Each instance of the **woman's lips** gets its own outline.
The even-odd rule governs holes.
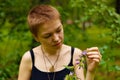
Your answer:
[[[58,43],[56,43],[55,46],[58,46],[62,43],[60,42]]]

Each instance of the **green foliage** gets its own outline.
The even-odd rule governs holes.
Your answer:
[[[64,43],[69,45],[78,47],[82,49],[84,49],[88,47],[96,46],[100,47],[100,50],[103,56],[103,59],[99,67],[98,74],[95,79],[98,80],[106,80],[107,77],[100,76],[104,74],[107,76],[110,74],[115,76],[116,80],[120,79],[118,73],[119,75],[120,66],[118,61],[120,54],[119,56],[120,34],[120,27],[119,29],[120,23],[120,15],[115,12],[115,1],[113,0],[60,0],[58,1],[54,0],[50,0],[52,1],[44,0],[47,2],[42,2],[46,4],[51,4],[58,8],[61,14],[65,32],[65,39]],[[1,49],[0,56],[0,80],[16,80],[16,79],[18,72],[18,67],[22,56],[24,52],[37,45],[38,45],[34,40],[31,35],[28,29],[28,26],[26,22],[26,18],[29,10],[32,6],[43,3],[38,0],[16,0],[12,1],[8,0],[0,0],[0,51]],[[90,24],[88,25],[86,27],[86,24]],[[114,79],[115,78],[111,79],[114,80]],[[109,79],[110,80],[111,76]]]
[[[74,75],[66,75],[65,80],[77,80],[77,77]]]
[[[29,45],[31,43],[32,39],[30,34],[29,33],[26,22],[26,15],[28,12],[29,6],[30,8],[29,1],[27,0],[22,0],[20,1],[16,0],[12,1],[8,0],[0,0],[0,31],[0,51],[1,49],[0,56],[0,80],[7,80],[11,78],[12,80],[16,80],[18,72],[18,66],[20,62],[21,56],[25,51],[26,50],[30,48]],[[27,6],[26,4],[27,2]]]

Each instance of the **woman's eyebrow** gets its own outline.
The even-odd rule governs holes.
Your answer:
[[[56,30],[60,29],[62,25],[59,25],[57,29]]]
[[[45,33],[42,35],[50,35],[52,33]],[[59,25],[56,30],[60,29],[62,25]]]

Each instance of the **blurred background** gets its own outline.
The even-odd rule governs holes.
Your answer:
[[[29,11],[33,6],[41,4],[49,4],[54,6],[58,9],[61,14],[62,18],[61,17],[64,27],[65,38],[64,43],[72,46],[77,47],[83,50],[90,47],[97,46],[98,46],[103,57],[103,58],[96,72],[95,80],[120,80],[120,0],[0,0],[0,80],[17,80],[19,66],[22,55],[28,50],[38,45],[39,45],[33,38],[30,33],[28,27],[26,19]]]

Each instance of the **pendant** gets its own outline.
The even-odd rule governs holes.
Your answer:
[[[50,66],[52,67],[48,70],[51,72],[54,72],[54,66]]]

